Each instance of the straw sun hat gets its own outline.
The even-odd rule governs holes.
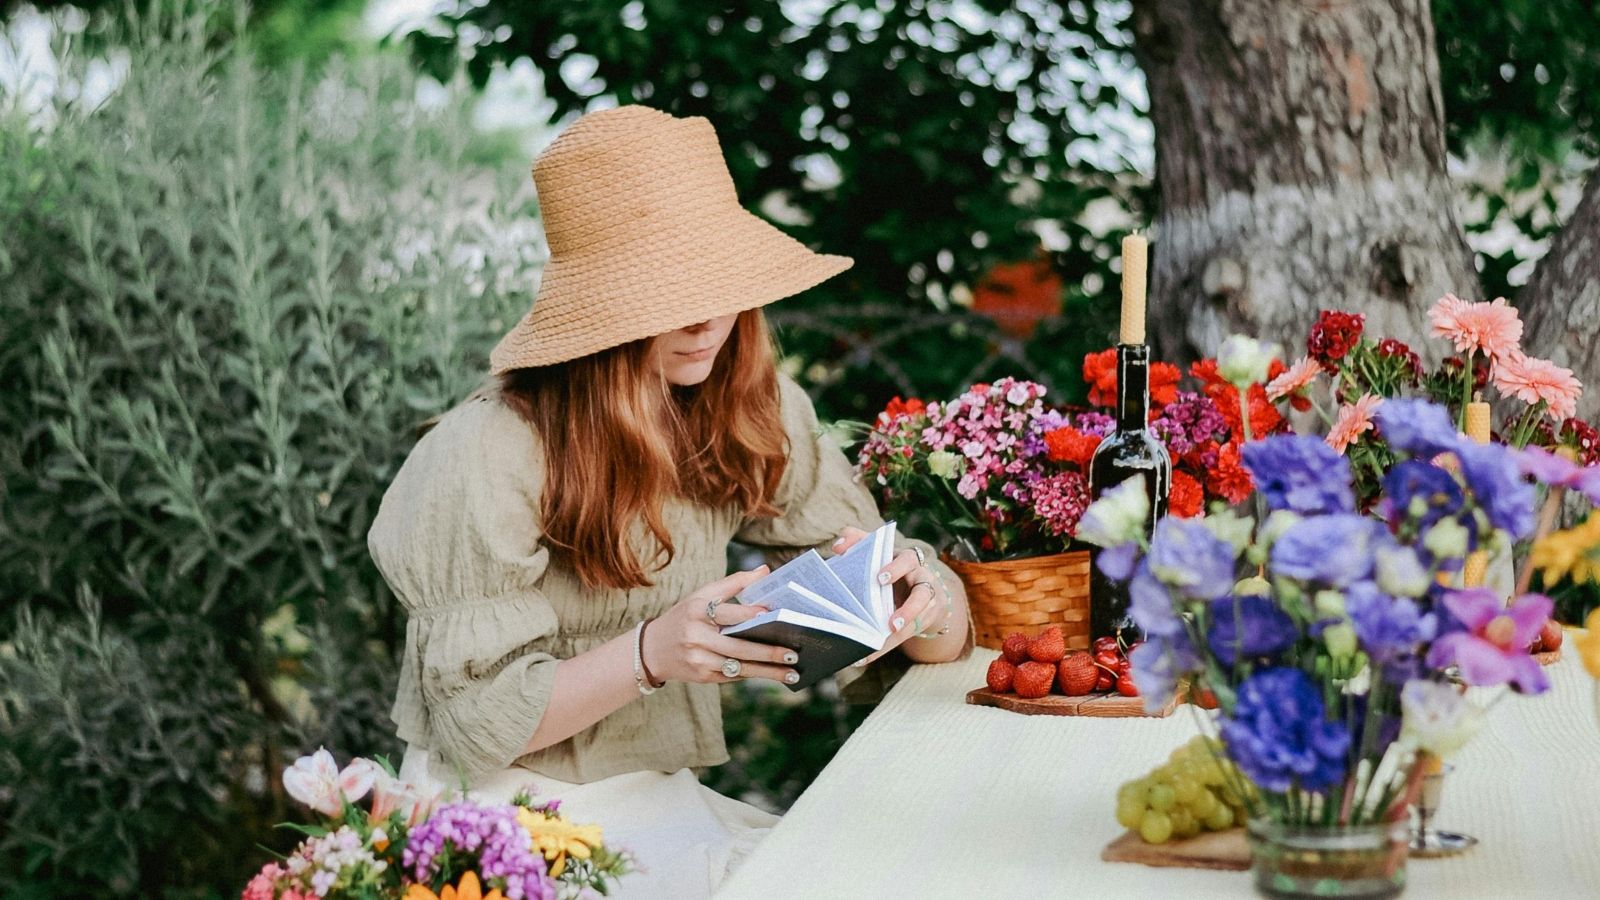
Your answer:
[[[678,118],[646,107],[626,106],[584,115],[564,131],[535,161],[533,175],[551,254],[533,307],[499,343],[491,354],[491,372],[553,364],[759,306],[796,294],[851,267],[851,258],[817,254],[740,206],[714,130],[704,117]]]

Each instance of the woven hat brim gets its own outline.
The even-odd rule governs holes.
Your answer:
[[[852,267],[852,258],[816,253],[748,211],[736,208],[731,214],[720,211],[708,218],[716,223],[694,233],[649,231],[639,240],[551,259],[532,310],[505,335],[491,354],[491,372],[497,375],[513,369],[555,364],[734,313],[763,306],[804,291]]]

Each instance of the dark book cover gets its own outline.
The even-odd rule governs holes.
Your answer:
[[[786,686],[793,691],[801,690],[855,662],[871,654],[875,649],[849,638],[832,633],[790,623],[774,620],[733,633],[729,636],[771,645],[784,646],[797,652],[799,659],[794,668],[801,676],[796,684]]]

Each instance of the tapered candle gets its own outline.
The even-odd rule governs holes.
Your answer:
[[[1135,233],[1122,238],[1122,300],[1119,339],[1121,344],[1136,345],[1146,343],[1146,287],[1148,248],[1148,240],[1143,236]]]
[[[1477,443],[1486,445],[1491,439],[1490,404],[1482,401],[1472,401],[1467,404],[1465,421],[1467,437]],[[1488,553],[1482,550],[1476,550],[1468,556],[1464,563],[1462,580],[1464,587],[1481,587],[1485,582],[1488,565]]]

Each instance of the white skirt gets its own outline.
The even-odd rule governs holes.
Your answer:
[[[561,813],[576,823],[601,825],[607,846],[631,852],[636,864],[635,871],[621,878],[609,898],[623,900],[638,898],[708,898],[777,822],[778,817],[704,787],[688,768],[669,773],[654,771],[631,772],[584,784],[567,783],[516,766],[486,775],[469,789],[468,796],[486,802],[508,802],[519,789],[532,784],[537,801],[561,800]],[[405,781],[444,792],[453,785],[429,770],[430,752],[408,745],[398,775]]]

